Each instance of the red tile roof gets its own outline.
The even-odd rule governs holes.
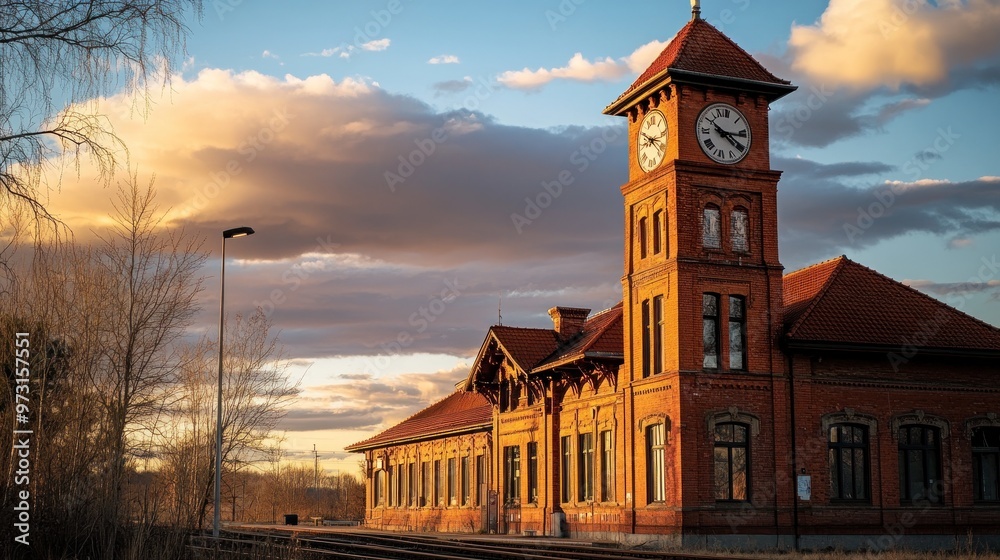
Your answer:
[[[492,423],[492,407],[485,397],[477,393],[458,391],[448,397],[422,410],[400,423],[393,426],[371,438],[345,447],[347,451],[356,452],[388,445],[420,440],[442,435],[471,432],[490,427]]]
[[[864,347],[911,347],[955,351],[1000,351],[1000,330],[927,295],[842,256],[786,275],[783,282],[785,313],[786,339],[793,343],[843,344]]]
[[[618,303],[616,306],[591,316],[585,324],[582,332],[534,367],[532,371],[542,371],[556,365],[589,357],[604,357],[613,358],[622,357],[624,345],[623,338],[622,303]]]
[[[490,330],[504,351],[516,364],[522,371],[528,372],[539,362],[554,352],[559,346],[558,334],[552,329],[526,328],[503,326],[494,326]]]
[[[672,70],[757,82],[782,86],[790,86],[790,82],[776,77],[766,69],[754,58],[729,38],[705,20],[699,18],[692,20],[680,30],[654,61],[610,107],[634,91],[642,87],[665,71]]]

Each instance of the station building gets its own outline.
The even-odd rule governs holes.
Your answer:
[[[551,329],[492,326],[467,376],[451,396],[378,435],[347,449],[365,454],[368,526],[395,530],[495,532],[568,536],[667,546],[714,546],[764,548],[950,548],[967,543],[1000,548],[1000,330],[843,256],[785,274],[778,254],[777,191],[781,172],[770,168],[768,113],[770,105],[796,88],[773,74],[696,12],[647,70],[604,113],[627,119],[630,137],[628,181],[621,187],[625,211],[623,301],[609,310],[553,307]]]

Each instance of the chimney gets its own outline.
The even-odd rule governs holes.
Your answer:
[[[564,307],[553,307],[548,312],[553,321],[554,329],[563,341],[571,338],[582,332],[587,318],[591,309]]]

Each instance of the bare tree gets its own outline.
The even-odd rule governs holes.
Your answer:
[[[19,203],[32,211],[37,226],[39,217],[55,221],[43,204],[45,163],[62,154],[79,167],[80,155],[87,155],[106,179],[120,162],[125,146],[115,137],[107,119],[82,104],[110,93],[133,93],[133,108],[146,111],[152,86],[166,83],[172,72],[172,62],[182,53],[187,30],[185,17],[201,13],[202,0],[23,0],[0,3],[0,195],[8,199],[7,204]]]

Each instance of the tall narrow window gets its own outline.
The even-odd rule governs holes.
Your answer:
[[[505,501],[520,502],[520,446],[505,446],[504,451],[505,479],[504,489],[505,495]]]
[[[719,317],[719,296],[716,294],[705,293],[703,296],[703,367],[707,369],[717,369],[719,366],[719,349],[718,345]]]
[[[588,433],[578,435],[578,501],[581,502],[593,501],[594,496],[593,492],[594,488],[594,459],[593,434]]]
[[[572,463],[571,436],[564,436],[561,438],[562,460],[560,472],[561,476],[560,487],[561,485],[561,502],[566,503],[571,502],[571,483]]]
[[[452,506],[458,505],[457,496],[456,458],[447,458],[447,476],[448,498],[448,504]]]
[[[390,507],[396,505],[394,493],[395,484],[394,477],[394,471],[392,466],[387,467],[387,484],[388,504]]]
[[[471,486],[470,481],[470,458],[464,455],[461,459],[460,473],[461,497],[461,505],[467,507],[470,503]]]
[[[739,208],[734,210],[731,216],[731,238],[732,250],[736,252],[749,252],[748,229],[748,214],[746,210]]]
[[[405,506],[406,494],[404,488],[405,470],[403,465],[397,465],[395,497],[395,505],[400,507]]]
[[[743,501],[748,499],[749,467],[749,452],[748,425],[735,423],[716,424],[714,438],[714,455],[715,497],[717,501]]]
[[[665,502],[665,427],[663,423],[657,423],[647,427],[645,433],[646,437],[647,467],[647,503]]]
[[[867,427],[849,424],[835,424],[830,427],[828,446],[831,492],[831,499],[842,501],[865,501],[869,500],[868,487],[869,483],[868,444]]]
[[[441,460],[435,460],[433,465],[433,483],[434,487],[433,492],[433,500],[432,504],[436,506],[444,506],[444,499],[442,489],[442,475],[441,477],[442,467]]]
[[[373,483],[374,497],[374,504],[379,507],[384,506],[385,494],[384,484],[385,486],[386,473],[382,470],[376,471]]]
[[[482,505],[486,502],[485,494],[487,486],[485,463],[485,459],[484,455],[476,455],[476,484],[477,490],[476,505]]]
[[[662,249],[662,244],[663,228],[662,217],[663,213],[662,210],[657,210],[653,216],[653,254],[655,255],[660,253]]]
[[[601,475],[601,501],[609,502],[614,500],[615,472],[615,461],[613,445],[613,432],[610,430],[600,431]]]
[[[655,296],[652,301],[653,322],[652,345],[652,370],[655,375],[663,371],[663,355],[664,321],[663,296]]]
[[[639,243],[639,248],[640,258],[646,258],[647,254],[647,219],[644,217],[639,219],[638,227]]]
[[[706,206],[703,211],[703,245],[705,248],[716,249],[721,248],[721,235],[720,212],[719,208],[714,206]]]
[[[643,334],[641,343],[642,345],[642,376],[647,377],[651,375],[651,365],[650,360],[651,354],[650,350],[651,328],[650,300],[642,300],[641,314]]]
[[[899,464],[900,496],[902,502],[907,503],[921,502],[940,503],[942,496],[935,487],[940,478],[940,452],[939,431],[933,426],[910,425],[901,427],[898,434],[899,444]]]
[[[429,501],[432,499],[431,488],[431,463],[425,460],[421,465],[421,491],[419,501],[419,505],[422,507],[434,505],[434,502]]]
[[[408,502],[410,507],[417,507],[418,490],[416,464],[414,463],[410,463],[407,465],[408,469],[408,479],[407,481],[409,494],[409,498]]]
[[[527,447],[528,471],[528,499],[529,503],[538,503],[538,463],[537,442],[528,442]]]
[[[974,499],[978,502],[995,502],[1000,501],[1000,492],[997,487],[1000,483],[1000,428],[991,427],[973,428],[972,437],[974,490]]]
[[[743,370],[747,369],[745,348],[746,344],[746,329],[745,306],[745,298],[738,296],[729,296],[729,319],[728,323],[729,363],[730,370]]]

